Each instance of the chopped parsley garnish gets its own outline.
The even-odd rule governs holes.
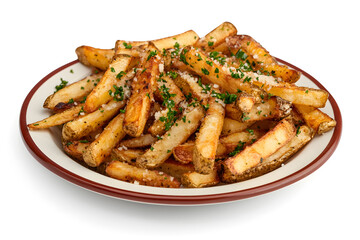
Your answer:
[[[209,40],[208,45],[210,47],[214,45],[214,42],[210,41]]]
[[[221,100],[226,104],[230,104],[236,101],[237,97],[237,95],[235,94],[231,94],[226,91],[225,93],[218,93],[214,91],[212,91],[211,94],[211,96]]]
[[[110,96],[112,96],[115,101],[122,101],[124,98],[124,91],[122,86],[119,87],[115,85],[113,85],[113,87],[115,91],[113,92],[111,89],[108,91]]]
[[[209,75],[209,71],[207,69],[203,68],[201,68],[201,70],[205,75]]]
[[[72,97],[71,99],[69,99],[68,103],[71,103],[69,104],[74,103],[74,101]]]
[[[55,86],[55,90],[56,88],[55,92],[56,92],[63,88],[67,85],[68,81],[66,81],[61,78],[60,77],[61,83],[59,85]]]
[[[210,52],[209,56],[214,60],[216,60],[222,65],[224,65],[226,60],[226,58],[224,57],[219,56],[219,52],[215,51],[211,52]]]
[[[88,143],[90,141],[86,140],[79,140],[80,143]]]
[[[230,152],[229,155],[231,157],[237,155],[242,149],[243,151],[244,146],[246,142],[239,141],[239,142],[235,148],[234,151]]]
[[[297,136],[301,133],[300,128],[300,126],[298,126],[296,132],[296,136]]]
[[[171,77],[170,78],[174,79],[173,80],[177,78],[178,74],[179,73],[172,71],[170,71],[165,74]]]
[[[245,61],[247,57],[248,57],[246,53],[240,49],[239,49],[237,53],[235,55],[236,58],[239,59],[244,60]]]
[[[180,61],[187,65],[189,65],[189,64],[186,59],[186,58],[185,54],[189,51],[186,49],[184,49],[180,54]]]
[[[132,45],[125,42],[123,44],[126,50],[127,49],[131,49],[132,47]]]
[[[110,68],[111,72],[115,72],[115,69],[112,67]]]
[[[167,88],[165,84],[164,84],[160,86],[159,90],[163,99],[163,103],[162,103],[168,110],[166,116],[167,117],[163,116],[159,118],[160,121],[165,123],[165,130],[168,131],[177,119],[176,115],[177,115],[178,111],[174,110],[175,106],[175,102],[171,99],[172,97],[176,96],[176,94],[172,94],[169,92],[169,88]]]
[[[157,51],[156,50],[154,51],[150,51],[150,52],[147,58],[147,61],[151,59],[149,58],[156,56],[157,55]]]
[[[70,69],[70,73],[74,73],[73,69]]]
[[[126,74],[124,71],[121,71],[120,73],[116,75],[116,78],[120,79],[120,78]]]

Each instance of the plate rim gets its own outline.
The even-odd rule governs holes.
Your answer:
[[[176,195],[166,195],[145,193],[126,190],[105,185],[80,176],[62,167],[47,157],[35,143],[32,138],[29,130],[27,126],[26,116],[29,103],[33,96],[39,88],[44,83],[55,74],[79,62],[78,60],[72,61],[52,71],[37,83],[30,91],[26,97],[21,107],[19,123],[20,125],[20,130],[24,144],[33,157],[41,164],[52,172],[64,179],[79,186],[92,191],[109,196],[121,199],[145,203],[173,205],[191,205],[210,204],[228,202],[234,201],[257,196],[280,189],[300,180],[312,173],[322,166],[331,156],[337,147],[341,137],[342,127],[342,118],[340,110],[337,103],[331,94],[323,85],[312,76],[303,70],[283,60],[276,58],[277,61],[299,71],[318,87],[329,93],[329,99],[337,124],[333,131],[333,135],[324,150],[313,160],[309,164],[297,171],[273,182],[251,188],[223,193],[207,195],[186,196]]]

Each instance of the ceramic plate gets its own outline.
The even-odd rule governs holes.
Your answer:
[[[40,120],[49,116],[50,112],[42,107],[44,100],[54,92],[54,87],[60,83],[60,77],[70,83],[81,79],[90,74],[91,70],[77,61],[73,61],[53,71],[35,85],[26,98],[21,109],[20,120],[20,127],[24,142],[28,149],[39,162],[51,171],[65,179],[84,188],[103,194],[122,199],[156,204],[189,205],[218,203],[232,201],[252,197],[278,189],[300,180],[316,170],[332,155],[340,139],[342,124],[340,111],[337,104],[331,94],[325,108],[322,110],[337,121],[337,125],[333,130],[315,138],[303,149],[294,156],[283,166],[265,175],[246,181],[225,185],[199,189],[170,189],[136,185],[114,179],[89,170],[71,159],[63,152],[60,140],[61,132],[57,127],[45,130],[33,131],[28,131],[27,124]],[[298,86],[304,86],[326,90],[316,79],[300,69],[278,58],[279,62],[302,72],[301,78],[298,82]]]

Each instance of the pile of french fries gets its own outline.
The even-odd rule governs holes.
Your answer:
[[[233,24],[225,22],[201,38],[192,30],[171,37],[150,41],[116,41],[115,49],[100,49],[87,46],[77,47],[76,52],[80,62],[93,68],[93,74],[68,86],[63,78],[55,93],[46,98],[43,107],[53,111],[53,115],[45,119],[28,125],[31,130],[43,129],[55,126],[62,126],[62,141],[64,151],[75,160],[102,174],[131,183],[159,187],[205,187],[242,181],[265,174],[281,166],[315,136],[331,130],[337,122],[320,110],[326,103],[329,94],[322,90],[299,86],[295,84],[300,77],[300,72],[282,65],[264,48],[250,36],[237,34],[237,30]]]

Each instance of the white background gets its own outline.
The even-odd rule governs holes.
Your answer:
[[[1,42],[1,100],[2,106],[1,123],[3,135],[0,139],[2,169],[0,175],[1,192],[0,233],[2,239],[103,239],[128,237],[132,239],[177,239],[201,237],[248,239],[258,238],[275,239],[359,239],[359,216],[360,212],[359,181],[360,156],[357,152],[359,128],[358,94],[360,85],[359,72],[359,28],[360,18],[356,1],[261,1],[139,1],[33,1],[1,1],[0,8]],[[197,207],[180,207],[158,206],[134,203],[107,197],[85,190],[62,179],[39,164],[24,147],[18,125],[20,107],[27,94],[36,83],[51,71],[75,59],[74,49],[82,44],[103,48],[113,48],[116,39],[133,40],[148,40],[176,34],[193,28],[201,37],[224,21],[230,21],[238,28],[238,32],[251,35],[274,55],[303,69],[320,81],[334,97],[340,106],[343,118],[343,132],[341,142],[332,157],[318,170],[304,179],[283,189],[253,198],[225,204]]]

